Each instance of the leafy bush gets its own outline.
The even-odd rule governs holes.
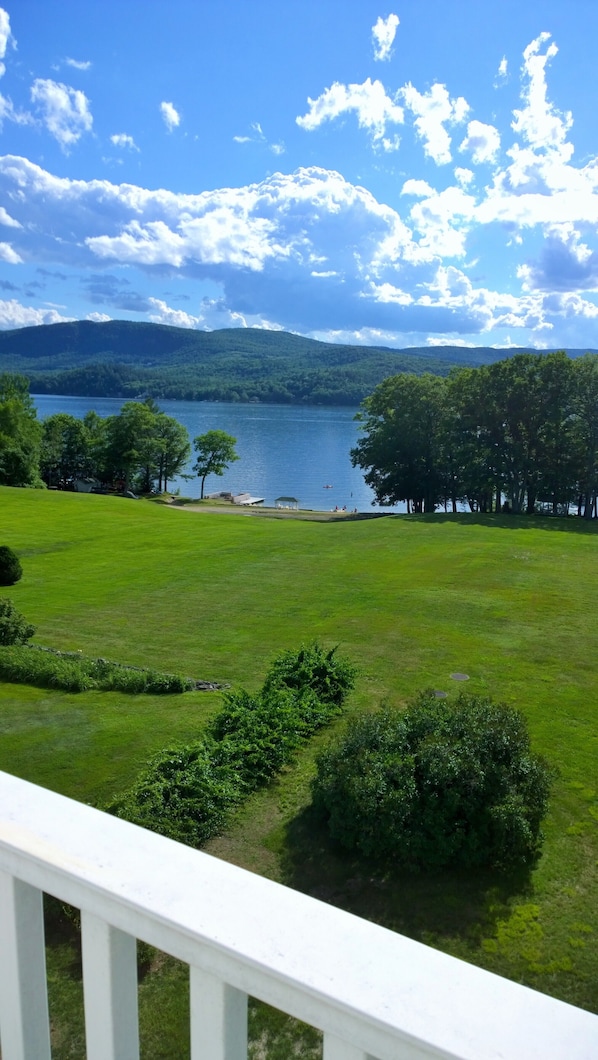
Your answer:
[[[179,675],[126,667],[105,659],[91,659],[78,653],[63,653],[35,646],[27,646],[24,652],[0,650],[0,679],[15,683],[29,684],[40,687],[58,688],[70,692],[93,690],[116,691],[128,694],[176,694],[192,689],[193,682]],[[22,630],[19,640],[3,640],[2,605],[0,600],[0,645],[21,644],[36,631],[34,627],[28,625],[18,612],[14,612],[23,625],[17,627]],[[7,629],[11,629],[11,620],[7,621]]]
[[[301,694],[285,688],[264,688],[254,696],[243,690],[225,695],[225,707],[213,721],[210,732],[216,743],[215,749],[219,759],[231,763],[246,790],[254,790],[266,783],[289,762],[300,745],[311,733],[308,717],[312,708],[316,714],[320,705],[311,691]]]
[[[302,691],[310,689],[322,703],[333,704],[340,707],[354,686],[357,670],[349,661],[336,655],[337,647],[327,651],[316,642],[295,650],[284,651],[275,658],[267,674],[264,687],[268,689],[280,686]]]
[[[15,552],[9,546],[0,546],[0,585],[5,586],[13,585],[21,579],[22,575],[22,569],[21,564]]]
[[[68,692],[80,692],[93,688],[93,682],[77,662],[55,656],[50,653],[39,651],[27,645],[15,645],[0,648],[0,680],[16,683],[29,684],[44,688],[59,688]]]
[[[122,797],[107,807],[108,811],[131,822],[191,846],[198,846],[223,828],[232,809],[241,798],[239,784],[233,770],[228,764],[217,761],[212,745],[208,741],[195,743],[183,748],[166,749],[152,759],[133,787]]]
[[[539,854],[543,837],[539,827],[546,810],[552,773],[545,762],[531,751],[525,719],[520,712],[485,698],[462,693],[455,702],[437,699],[431,691],[421,695],[404,712],[387,710],[355,719],[342,739],[319,756],[313,787],[314,805],[327,820],[330,833],[340,844],[374,861],[409,869],[437,870],[445,866],[491,866],[503,869],[516,864],[535,862]]]
[[[0,645],[6,645],[23,644],[35,634],[35,627],[27,622],[25,618],[14,606],[11,600],[7,598],[0,598]]]
[[[196,846],[223,829],[231,810],[249,793],[268,783],[291,759],[301,744],[335,715],[353,682],[354,669],[347,662],[334,658],[334,651],[326,653],[316,645],[294,652],[286,652],[275,661],[261,690],[255,694],[242,690],[225,694],[223,708],[213,720],[204,741],[174,750],[165,751],[151,762],[132,788],[108,808],[113,813],[165,835]]]

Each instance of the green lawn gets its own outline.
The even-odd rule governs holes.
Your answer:
[[[596,719],[598,528],[570,520],[435,515],[317,522],[255,517],[236,518],[108,497],[2,489],[0,542],[16,549],[24,568],[23,581],[4,591],[37,627],[37,643],[256,689],[274,652],[316,637],[327,645],[337,644],[361,669],[350,709],[375,709],[382,699],[397,704],[425,686],[456,693],[453,671],[469,674],[468,690],[488,693],[524,710],[535,745],[558,769],[543,859],[529,879],[378,879],[329,848],[306,810],[315,747],[329,736],[323,733],[282,778],[249,803],[228,835],[212,842],[213,852],[299,887],[504,974],[588,1008],[597,1009],[598,729]],[[146,756],[167,744],[192,737],[219,706],[220,694],[198,692],[164,698],[95,693],[71,695],[0,684],[0,767],[84,801],[100,801],[128,785]],[[177,974],[166,961],[143,981],[148,995]],[[153,1044],[146,1056],[165,1055]]]

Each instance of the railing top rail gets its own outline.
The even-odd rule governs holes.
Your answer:
[[[195,966],[208,970],[235,986],[350,1042],[383,1060],[397,1055],[397,1042],[409,1043],[415,1057],[459,1057],[465,1060],[543,1060],[547,1057],[586,1060],[598,1056],[598,1017],[487,972],[290,889],[14,777],[0,771],[0,869],[97,916]]]

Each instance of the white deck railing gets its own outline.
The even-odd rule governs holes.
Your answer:
[[[13,777],[0,772],[0,1027],[3,1060],[47,1060],[51,1055],[44,953],[42,891],[81,909],[87,1060],[136,1060],[138,1053],[136,941],[137,937],[190,965],[191,1056],[196,1060],[245,1060],[247,1053],[247,995],[254,996],[324,1031],[324,1060],[422,1060],[437,1057],[473,1060],[595,1060],[598,1055],[598,1017],[486,972],[289,889]]]

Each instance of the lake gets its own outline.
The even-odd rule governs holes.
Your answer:
[[[220,429],[236,437],[239,459],[221,477],[211,476],[206,480],[206,493],[229,490],[235,493],[246,492],[264,499],[266,505],[272,506],[278,496],[296,497],[301,508],[325,510],[346,506],[348,510],[368,511],[372,509],[373,493],[365,483],[360,469],[351,467],[349,452],[359,438],[358,424],[354,420],[357,408],[172,401],[159,401],[161,410],[181,423],[187,430],[191,439],[212,429]],[[103,417],[117,414],[124,401],[118,398],[93,398],[51,395],[32,395],[40,419],[61,411],[81,419],[91,409]],[[199,497],[200,483],[195,476],[191,481],[176,479],[169,486],[184,496]],[[404,505],[393,510],[404,511]]]

